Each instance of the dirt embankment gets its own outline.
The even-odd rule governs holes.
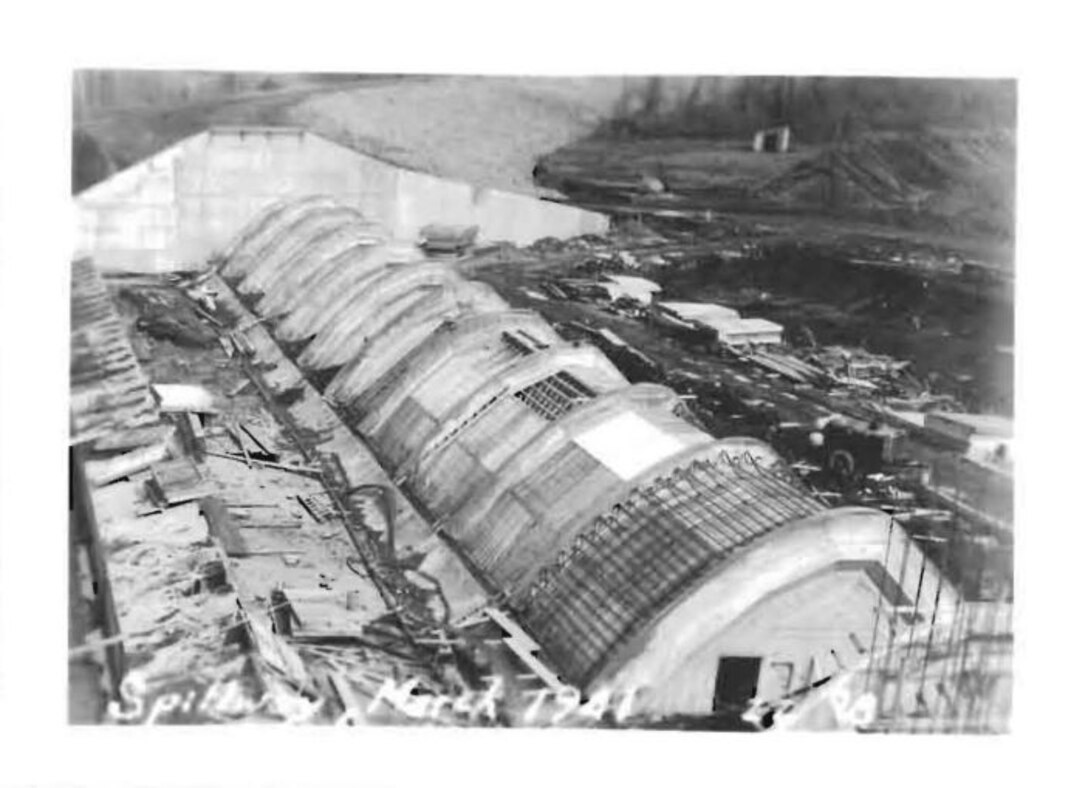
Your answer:
[[[289,116],[294,122],[361,150],[413,168],[465,181],[519,192],[536,193],[532,172],[539,157],[593,132],[612,110],[624,87],[619,80],[604,78],[547,79],[492,77],[451,77],[420,83],[395,84],[314,95],[291,109]]]
[[[876,222],[892,227],[986,238],[1011,245],[1014,227],[1016,90],[1012,81],[970,80],[776,78],[652,78],[627,85],[610,119],[592,136],[547,156],[541,170],[543,183],[581,198],[601,197],[601,189],[637,190],[646,175],[659,179],[669,193],[698,207],[729,211],[815,213],[829,218]],[[790,148],[788,153],[753,153],[753,132],[779,122],[791,126]]]
[[[161,73],[163,96],[154,99],[152,77],[143,75],[116,98],[117,107],[96,105],[77,114],[77,132],[81,137],[74,166],[74,191],[80,191],[108,173],[130,165],[212,125],[301,125],[350,147],[414,169],[496,188],[537,194],[531,171],[539,157],[595,131],[614,109],[626,83],[616,78],[526,78],[453,76],[439,77],[378,75],[317,79],[310,75],[197,75],[184,79]],[[103,91],[118,81],[105,80]],[[95,163],[85,160],[95,152]]]
[[[680,138],[579,141],[543,159],[541,183],[569,194],[573,200],[600,207],[609,201],[630,201],[630,194],[639,192],[644,174],[660,179],[668,189],[672,208],[688,207],[738,213],[783,213],[868,222],[909,230],[986,239],[1011,246],[1014,228],[1015,142],[1007,131],[975,132],[938,130],[922,132],[881,132],[830,144],[799,144],[787,154],[754,153],[743,141]]]

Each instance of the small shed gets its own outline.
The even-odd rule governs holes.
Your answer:
[[[732,345],[749,344],[756,345],[781,344],[782,340],[783,326],[763,318],[744,318],[725,323],[717,326],[722,343]]]
[[[661,286],[655,282],[641,277],[618,275],[610,275],[600,284],[608,291],[610,298],[614,301],[622,297],[626,297],[645,304],[649,304],[653,301],[655,294],[661,291]]]
[[[785,153],[789,150],[791,131],[789,125],[782,125],[756,131],[753,140],[753,152],[768,152]]]
[[[731,345],[751,344],[755,345],[778,344],[782,342],[783,327],[778,324],[762,318],[742,318],[737,311],[719,304],[694,302],[664,302],[661,306],[684,319],[705,325],[717,332],[719,341],[724,344]]]

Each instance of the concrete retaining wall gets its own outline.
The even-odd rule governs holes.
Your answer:
[[[102,270],[161,271],[194,269],[205,266],[259,210],[282,198],[324,194],[355,207],[387,226],[396,238],[414,239],[420,228],[430,223],[479,225],[481,241],[507,241],[525,245],[545,236],[566,237],[607,231],[609,221],[602,215],[522,195],[507,193],[401,169],[299,129],[214,129],[189,138],[77,195],[77,255],[91,255]]]

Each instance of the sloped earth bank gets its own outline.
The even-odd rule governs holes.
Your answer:
[[[666,287],[663,295],[676,300],[716,301],[738,309],[747,316],[768,318],[785,325],[787,339],[804,343],[809,329],[821,344],[859,345],[908,360],[936,391],[954,393],[969,409],[1013,413],[1013,173],[1015,156],[1011,135],[997,131],[962,133],[875,133],[846,144],[804,147],[782,155],[753,153],[744,141],[678,139],[584,140],[544,158],[537,171],[540,182],[567,193],[572,202],[654,229],[672,244],[690,249],[650,275]],[[644,175],[660,180],[666,191],[651,191]]]
[[[238,95],[210,96],[172,106],[103,111],[75,127],[74,191],[78,192],[110,174],[213,125],[273,125],[302,126],[344,145],[405,167],[482,186],[537,194],[531,173],[538,157],[585,136],[609,116],[623,90],[623,81],[613,78],[526,78],[453,76],[359,77],[357,81],[299,85]],[[290,75],[275,75],[278,80],[289,82]]]
[[[783,217],[809,216],[844,231],[862,224],[873,225],[870,230],[933,243],[989,263],[1011,268],[1011,247],[1014,229],[1015,143],[1011,131],[974,131],[930,130],[922,132],[873,132],[831,144],[795,144],[787,154],[754,153],[747,139],[585,139],[542,158],[536,173],[540,183],[568,194],[574,201],[600,208],[610,204],[632,208],[722,212]],[[640,182],[646,174],[662,180],[667,194],[648,194]]]
[[[611,112],[623,89],[621,80],[609,78],[528,78],[463,76],[385,85],[311,95],[289,112],[291,121],[362,151],[401,165],[484,186],[526,193],[538,191],[531,174],[538,157],[590,134]]]

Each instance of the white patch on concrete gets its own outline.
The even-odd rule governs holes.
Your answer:
[[[576,437],[575,442],[624,480],[631,480],[654,465],[681,450],[685,444],[635,413],[626,412],[615,416]]]

